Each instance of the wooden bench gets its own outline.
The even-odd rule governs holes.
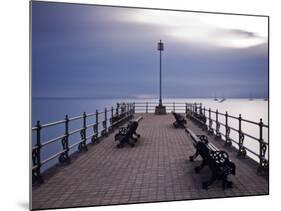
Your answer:
[[[185,128],[185,124],[187,123],[185,119],[182,115],[178,114],[179,113],[172,112],[173,115],[175,119],[176,120],[173,124],[175,128]]]
[[[126,127],[122,127],[120,128],[118,133],[115,136],[115,141],[119,141],[118,145],[116,146],[119,148],[123,147],[126,143],[132,147],[134,147],[136,142],[139,140],[137,139],[141,136],[136,131],[138,127],[139,121],[143,118],[141,117],[136,118],[138,119],[132,120],[128,123]],[[129,141],[132,140],[133,140],[133,142]]]
[[[199,155],[201,156],[203,160],[200,166],[195,167],[195,173],[199,173],[202,168],[207,165],[210,169],[212,173],[210,180],[202,183],[202,187],[205,189],[208,189],[208,186],[212,184],[215,180],[222,180],[222,185],[223,189],[232,187],[232,182],[227,180],[227,176],[231,174],[235,175],[235,173],[236,167],[234,163],[230,161],[228,153],[224,151],[218,149],[212,144],[208,142],[208,140],[207,136],[203,135],[197,135],[192,131],[191,130],[186,128],[185,131],[189,134],[192,139],[193,144],[196,150],[195,154],[191,156],[190,157],[190,161],[194,161],[195,158]]]

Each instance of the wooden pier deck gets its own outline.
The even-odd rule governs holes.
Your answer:
[[[36,209],[70,207],[81,206],[93,206],[134,203],[196,199],[203,198],[226,197],[256,195],[263,195],[269,193],[269,185],[268,178],[257,175],[257,165],[253,160],[237,158],[235,149],[226,148],[231,160],[236,164],[236,175],[228,177],[233,183],[233,189],[222,189],[221,181],[213,183],[208,190],[202,189],[202,180],[207,180],[210,176],[210,172],[208,168],[204,168],[200,174],[195,174],[194,167],[200,164],[200,157],[194,162],[189,162],[189,156],[193,154],[195,150],[189,137],[183,129],[175,129],[172,124],[175,121],[172,115],[135,114],[135,116],[142,115],[143,119],[140,123],[137,131],[142,135],[134,148],[127,146],[121,149],[116,148],[116,143],[113,141],[115,132],[103,139],[99,144],[93,145],[89,145],[88,152],[80,153],[71,160],[71,164],[56,167],[49,171],[44,177],[44,184],[32,188],[32,208]],[[205,132],[195,126],[192,122],[188,121],[186,126],[198,134],[204,134]],[[223,144],[210,138],[208,139],[219,148],[223,150]]]

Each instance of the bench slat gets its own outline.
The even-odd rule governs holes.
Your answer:
[[[235,172],[236,168],[234,163],[229,160],[229,157],[227,152],[220,150],[215,146],[211,143],[208,142],[207,137],[203,135],[201,136],[196,135],[193,131],[187,128],[185,128],[185,132],[190,135],[193,144],[196,149],[196,153],[192,156],[190,156],[190,161],[193,161],[199,154],[203,159],[202,163],[201,165],[196,167],[195,170],[198,173],[205,165],[209,166],[212,172],[212,176],[210,180],[202,183],[203,187],[203,188],[207,189],[209,185],[211,185],[212,184],[214,180],[218,179],[223,181],[223,188],[228,187],[232,187],[232,183],[233,182],[227,181],[227,176],[230,174],[235,174]]]

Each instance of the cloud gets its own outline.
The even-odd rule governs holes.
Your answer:
[[[203,13],[184,12],[174,11],[149,10],[135,10],[132,12],[128,12],[122,15],[119,20],[129,22],[133,22],[137,24],[145,24],[149,25],[160,26],[163,33],[171,39],[176,39],[185,42],[189,42],[213,46],[213,47],[236,48],[247,48],[262,44],[267,42],[267,33],[268,35],[267,21],[267,17],[258,17],[235,15],[209,14]]]
[[[163,96],[212,96],[218,90],[224,90],[225,95],[232,96],[232,91],[259,93],[267,89],[267,60],[268,56],[267,41],[267,19],[256,17],[207,14],[201,13],[137,9],[84,6],[78,7],[72,5],[59,4],[61,8],[54,8],[55,3],[47,7],[47,3],[38,3],[42,7],[33,9],[32,74],[32,87],[34,96],[72,96],[95,97],[120,97],[153,98],[158,97],[159,87],[159,53],[156,47],[158,41],[162,39],[165,44],[165,50],[162,55],[163,61]],[[246,85],[255,80],[251,87]]]

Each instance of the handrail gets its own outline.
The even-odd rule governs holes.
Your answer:
[[[65,137],[66,137],[66,135],[62,135],[57,137],[44,142],[41,144],[41,147],[45,146],[54,142]]]
[[[238,145],[238,150],[237,155],[242,157],[246,155],[247,151],[256,156],[259,161],[258,172],[264,171],[268,171],[269,162],[266,156],[266,152],[268,151],[269,143],[264,141],[263,136],[263,128],[269,128],[269,126],[263,123],[261,118],[259,122],[255,122],[241,117],[241,114],[237,117],[230,115],[226,112],[227,113],[222,113],[217,110],[214,110],[203,108],[201,103],[199,106],[195,104],[189,103],[186,106],[186,116],[197,123],[197,124],[201,125],[203,129],[207,129],[210,134],[214,134],[216,139],[217,138],[225,141],[226,146],[231,145],[232,142]],[[259,130],[259,138],[244,132],[242,129],[242,124],[243,122],[251,124],[257,126]],[[255,152],[251,149],[244,146],[244,138],[245,136],[249,138],[258,142],[259,144],[259,153]],[[238,121],[238,129],[233,127],[234,126],[229,126],[228,121],[229,119],[233,119]],[[235,140],[229,137],[230,131],[234,131],[238,133],[238,141]],[[225,123],[218,120],[220,116],[224,117]],[[220,126],[224,126],[225,131],[224,133],[221,131]],[[211,114],[215,114],[215,119],[213,119]],[[212,123],[216,123],[214,127]],[[220,137],[224,136],[224,140]]]
[[[60,162],[66,162],[69,158],[69,151],[77,145],[79,150],[87,149],[87,142],[90,138],[93,143],[97,139],[101,138],[114,128],[118,127],[118,125],[131,118],[134,113],[139,111],[148,113],[155,111],[155,105],[158,105],[158,102],[135,102],[133,103],[117,103],[116,107],[106,108],[101,111],[95,110],[97,111],[88,114],[85,112],[81,115],[69,118],[66,114],[64,119],[50,123],[42,124],[38,120],[36,125],[30,129],[35,133],[36,144],[32,148],[32,173],[35,179],[41,179],[41,167],[58,156]],[[264,124],[261,119],[260,122],[256,122],[242,118],[241,115],[237,117],[219,112],[218,110],[214,111],[210,109],[203,108],[202,103],[167,102],[162,104],[172,111],[185,112],[187,116],[194,119],[198,124],[202,125],[209,130],[212,129],[217,137],[222,136],[224,137],[226,143],[231,142],[235,143],[239,146],[238,153],[243,154],[245,150],[248,151],[258,157],[259,161],[259,169],[262,169],[268,166],[268,159],[264,156],[269,146],[269,143],[263,141],[263,128],[268,128],[268,125]],[[65,130],[61,132],[61,135],[43,142],[41,131],[57,125],[63,125]],[[41,152],[46,146],[46,145],[57,143],[61,144],[62,150],[58,153],[52,155],[41,162]],[[242,121],[259,127],[260,135],[257,137],[243,132],[241,125]],[[246,148],[243,143],[244,137],[245,136],[256,141],[260,144],[260,149],[259,154],[250,149]],[[69,130],[69,126],[73,121],[81,119],[82,126],[71,131]],[[228,119],[234,119],[238,121],[239,125],[238,129],[233,127],[228,124]],[[228,130],[238,132],[238,141],[231,138],[230,139]],[[69,145],[70,138],[77,133],[82,137]],[[226,122],[222,122],[217,119],[220,116],[224,117]],[[225,133],[221,132],[220,126],[224,126]],[[215,114],[216,118],[212,119],[210,114]],[[87,122],[87,120],[91,120],[91,123]],[[211,125],[215,122],[215,126]]]
[[[52,126],[64,123],[66,121],[64,120],[60,120],[55,122],[54,122],[41,125],[41,128],[51,127]]]
[[[109,109],[106,108],[102,111],[95,110],[97,111],[89,114],[85,112],[81,115],[69,118],[67,114],[64,119],[58,121],[42,124],[38,120],[35,126],[30,129],[35,133],[35,137],[36,143],[32,147],[32,174],[33,182],[42,181],[41,174],[41,167],[52,160],[58,157],[60,162],[66,162],[70,159],[69,154],[70,149],[72,149],[77,145],[79,151],[86,151],[87,147],[87,140],[91,139],[92,142],[105,136],[110,131],[115,127],[127,120],[131,118],[135,112],[135,103],[117,103],[116,107],[112,107]],[[42,130],[52,127],[57,125],[62,125],[64,129],[59,136],[42,142]],[[61,144],[62,149],[58,152],[49,156],[43,160],[41,158],[41,153],[44,148],[48,145],[52,144],[57,143]],[[77,128],[69,132],[69,124],[76,120],[82,120],[82,127]],[[80,134],[81,138],[69,145],[70,139],[76,133]],[[92,131],[91,135],[86,135],[86,133]],[[92,123],[86,122],[91,119]],[[103,129],[100,131],[98,130]]]

